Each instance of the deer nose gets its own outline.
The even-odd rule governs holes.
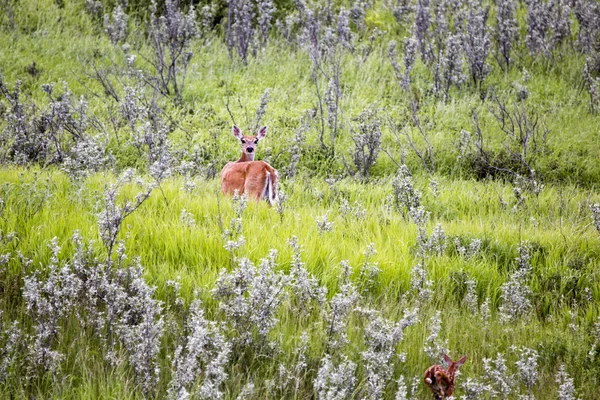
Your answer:
[[[251,147],[248,147],[247,150],[248,153],[251,153],[255,150]]]

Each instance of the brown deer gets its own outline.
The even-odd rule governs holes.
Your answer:
[[[452,395],[454,391],[454,384],[455,374],[458,370],[466,361],[466,355],[462,356],[459,360],[455,362],[450,359],[448,355],[444,354],[444,361],[448,364],[448,368],[446,369],[439,365],[434,365],[430,367],[425,371],[424,378],[425,383],[432,391],[436,400],[441,400]]]
[[[228,162],[223,168],[221,172],[221,189],[224,194],[233,195],[236,191],[240,195],[244,194],[258,201],[263,199],[268,201],[270,205],[274,205],[278,200],[277,190],[278,176],[278,172],[266,162],[262,161],[254,161],[254,158],[258,142],[266,136],[267,129],[266,125],[260,128],[256,136],[244,136],[240,128],[234,125],[233,128],[233,135],[240,140],[242,153],[240,159],[235,162]]]

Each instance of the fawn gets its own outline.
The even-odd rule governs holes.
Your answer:
[[[234,125],[233,128],[233,134],[241,143],[242,153],[240,159],[235,162],[228,162],[223,168],[221,174],[221,187],[224,194],[232,195],[237,191],[238,195],[246,194],[257,201],[264,199],[268,201],[271,206],[278,201],[277,191],[278,175],[277,171],[266,162],[262,161],[254,161],[255,152],[257,147],[258,141],[266,136],[267,129],[266,125],[260,128],[256,136],[244,136],[240,128]]]
[[[430,367],[425,371],[424,378],[425,383],[432,391],[436,400],[441,400],[452,395],[454,391],[454,384],[455,374],[458,370],[466,361],[466,355],[462,356],[457,362],[452,361],[448,355],[444,354],[444,361],[448,364],[448,368],[446,369],[439,365],[434,365]]]

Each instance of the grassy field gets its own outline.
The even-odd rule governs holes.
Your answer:
[[[388,56],[388,43],[412,34],[410,24],[396,22],[393,3],[378,1],[366,8],[365,29],[353,24],[355,50],[340,58],[339,136],[331,143],[332,128],[323,125],[326,142],[320,142],[321,122],[312,61],[306,50],[277,32],[244,63],[234,51],[230,57],[226,40],[226,5],[218,5],[211,27],[192,40],[187,49],[193,51],[181,96],[158,94],[144,77],[152,76],[154,58],[144,23],[150,11],[137,2],[129,5],[128,38],[114,45],[84,1],[8,1],[0,17],[1,130],[0,163],[0,398],[328,398],[433,398],[421,375],[446,352],[454,359],[467,354],[467,361],[457,378],[455,398],[594,399],[600,385],[600,209],[594,214],[594,204],[600,203],[600,124],[581,72],[587,58],[575,45],[579,25],[574,15],[571,36],[548,56],[531,57],[524,43],[527,6],[519,3],[516,10],[522,38],[516,42],[511,70],[502,69],[493,50],[488,57],[492,71],[479,86],[467,81],[443,99],[432,90],[433,67],[419,57],[412,72],[410,90],[401,90]],[[274,207],[221,195],[219,173],[224,163],[239,158],[239,147],[230,130],[234,122],[248,132],[267,124],[268,136],[260,143],[257,158],[269,161],[280,173],[281,202]],[[513,157],[518,144],[496,117],[499,104],[525,112],[547,132],[520,162]],[[357,140],[368,109],[375,110],[382,150],[364,177],[353,163]],[[65,152],[28,160],[18,157],[19,131],[14,126],[24,126],[29,134],[58,135],[48,146]],[[147,116],[129,119],[124,111],[130,89]],[[111,98],[93,71],[107,71],[119,100]],[[21,120],[11,95],[20,80]],[[269,88],[265,117],[257,116],[262,94]],[[276,18],[291,14],[295,5],[281,2]],[[57,106],[75,107],[84,98],[85,107],[67,112]],[[516,100],[522,86],[528,93],[526,100]],[[56,82],[50,97],[41,87]],[[462,130],[470,132],[470,140],[461,145]],[[495,26],[496,10],[492,2],[490,24]],[[435,169],[417,154],[435,159]],[[107,2],[102,11],[110,15],[114,4]],[[155,170],[168,163],[158,178]],[[137,55],[128,68],[127,57]]]

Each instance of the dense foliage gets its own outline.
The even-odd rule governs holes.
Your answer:
[[[76,398],[432,398],[421,378],[424,370],[447,353],[453,358],[467,354],[455,398],[595,398],[600,381],[600,198],[597,191],[600,180],[600,6],[595,0],[407,0],[332,2],[233,0],[226,2],[5,0],[0,17],[0,315],[0,392],[2,396]],[[221,166],[239,156],[231,125],[237,124],[250,133],[267,124],[269,135],[260,143],[258,157],[271,163],[280,173],[280,202],[274,207],[220,196],[218,178]]]

